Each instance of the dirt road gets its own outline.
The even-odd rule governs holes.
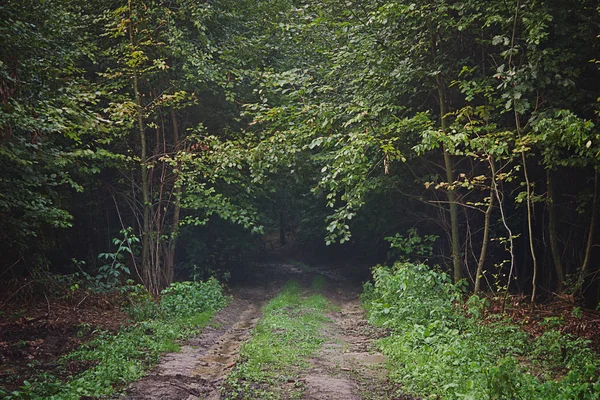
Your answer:
[[[126,392],[125,399],[221,399],[221,383],[238,360],[239,349],[250,336],[255,325],[259,321],[263,305],[280,290],[286,280],[294,279],[300,282],[308,282],[316,275],[326,276],[327,283],[324,293],[331,302],[337,306],[328,316],[330,320],[324,329],[325,343],[309,362],[299,381],[304,387],[303,399],[314,400],[321,399],[338,400],[410,398],[394,396],[395,388],[388,382],[384,357],[375,350],[374,341],[381,333],[368,325],[359,302],[360,286],[345,278],[342,269],[308,267],[301,264],[281,263],[264,265],[258,269],[253,281],[232,290],[233,299],[230,305],[217,314],[211,326],[205,328],[201,336],[182,343],[181,352],[168,354],[162,358],[157,368],[149,376],[130,386]]]

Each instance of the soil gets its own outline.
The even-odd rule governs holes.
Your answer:
[[[58,377],[64,377],[81,372],[89,366],[79,362],[72,362],[64,366],[59,366],[57,360],[92,338],[94,329],[116,331],[123,325],[129,323],[127,315],[119,311],[118,305],[102,296],[81,293],[79,298],[63,299],[45,299],[26,298],[0,299],[0,373],[0,386],[10,390],[15,390],[22,386],[23,382],[43,373],[48,373]]]
[[[260,318],[262,307],[267,299],[272,296],[273,290],[264,285],[237,288],[232,292],[233,299],[231,303],[217,314],[210,326],[206,327],[200,336],[183,342],[179,353],[171,353],[163,356],[157,368],[146,377],[130,386],[121,398],[138,399],[218,399],[221,383],[236,362],[240,347]]]
[[[401,388],[389,381],[387,377],[386,358],[375,348],[375,340],[388,333],[383,330],[374,328],[366,321],[364,309],[361,307],[359,298],[362,288],[344,275],[344,267],[336,268],[318,268],[318,272],[326,276],[328,283],[325,294],[338,310],[328,313],[331,322],[327,324],[324,333],[326,340],[319,352],[310,361],[311,367],[302,379],[306,386],[306,390],[302,398],[308,400],[342,400],[379,399],[383,400],[402,399],[413,399],[415,398],[401,393]]]
[[[529,299],[522,295],[515,295],[508,298],[505,302],[501,299],[489,298],[491,305],[486,312],[493,314],[501,314],[505,312],[527,332],[532,337],[539,337],[548,329],[547,320],[554,320],[561,323],[553,327],[563,333],[588,340],[590,346],[596,353],[600,353],[600,311],[582,308],[577,305],[576,299],[569,295],[555,296],[549,301],[535,305],[533,311],[530,306]]]

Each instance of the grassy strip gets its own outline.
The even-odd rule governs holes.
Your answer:
[[[324,338],[320,331],[327,318],[324,314],[331,306],[326,298],[318,294],[303,297],[297,281],[289,281],[278,295],[266,305],[263,317],[256,327],[252,337],[242,348],[240,355],[242,361],[231,373],[224,384],[223,394],[226,399],[292,399],[301,397],[303,388],[297,381],[299,369],[308,367],[307,358],[316,352],[322,345]],[[316,278],[312,286],[318,290],[323,288],[325,280]]]
[[[46,399],[67,400],[85,397],[98,397],[111,395],[116,388],[143,377],[146,371],[157,364],[162,353],[179,351],[178,341],[200,334],[203,327],[209,323],[215,312],[227,303],[220,286],[215,279],[203,283],[187,282],[175,283],[163,292],[161,306],[157,305],[148,293],[137,290],[136,301],[132,306],[132,315],[144,315],[145,319],[134,324],[120,329],[116,334],[104,331],[98,332],[93,340],[59,360],[63,372],[68,370],[71,365],[86,370],[75,376],[71,376],[65,381],[53,375],[45,374],[30,382],[26,382],[20,390],[10,393],[0,392],[2,399]],[[152,319],[146,316],[153,314]]]
[[[517,325],[509,319],[493,315],[484,319],[482,311],[486,301],[473,296],[460,308],[461,294],[445,274],[431,270],[424,265],[396,264],[393,268],[379,267],[374,269],[374,284],[365,285],[364,303],[369,310],[371,322],[391,329],[391,335],[379,341],[380,350],[389,358],[392,379],[404,385],[404,390],[428,398],[457,399],[600,399],[599,359],[589,348],[585,341],[549,328],[541,337],[533,340]]]

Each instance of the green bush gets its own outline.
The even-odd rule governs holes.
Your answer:
[[[134,321],[144,321],[161,317],[163,313],[163,311],[160,306],[156,301],[153,295],[142,285],[139,284],[134,286],[130,286],[126,297],[127,301],[123,308],[123,310],[129,314]]]
[[[219,309],[226,303],[226,299],[223,294],[221,285],[215,278],[211,278],[204,282],[177,282],[172,284],[161,292],[161,308],[170,315],[180,317],[186,317],[206,311],[213,311]]]
[[[596,399],[600,397],[599,360],[583,340],[574,338],[554,330],[549,330],[536,340],[532,340],[521,328],[509,319],[492,315],[484,320],[482,311],[486,301],[472,296],[463,309],[461,290],[451,283],[447,275],[424,266],[398,262],[392,268],[379,266],[373,270],[373,283],[366,284],[363,299],[372,323],[390,328],[390,335],[380,340],[379,347],[391,362],[391,378],[403,384],[403,390],[425,397],[448,399]]]

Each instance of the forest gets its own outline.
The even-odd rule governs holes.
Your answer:
[[[235,307],[247,284],[264,287],[264,316],[231,362],[232,373],[217,378],[221,398],[371,398],[339,391],[338,397],[319,397],[309,378],[301,378],[297,359],[321,351],[310,340],[296,349],[271,343],[279,329],[308,330],[291,342],[321,333],[320,325],[347,323],[321,316],[343,312],[359,293],[366,321],[381,332],[369,342],[388,359],[386,385],[372,384],[378,398],[593,399],[600,395],[600,21],[599,1],[529,0],[5,0],[0,3],[0,371],[0,398],[107,398],[143,376],[160,358],[201,333],[219,311]],[[252,365],[257,346],[298,353],[274,373]],[[36,353],[53,335],[74,337],[73,341]],[[273,392],[264,389],[279,378],[286,384]],[[306,320],[296,327],[291,306]],[[135,337],[145,350],[128,349]]]

